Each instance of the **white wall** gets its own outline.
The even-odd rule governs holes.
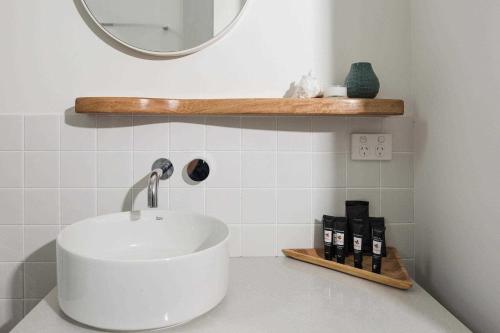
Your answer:
[[[161,156],[171,157],[179,171],[192,156],[206,155],[212,162],[214,172],[209,181],[197,187],[187,186],[177,173],[164,186],[160,203],[164,208],[196,210],[220,217],[232,226],[231,251],[232,256],[278,255],[282,247],[307,247],[318,241],[320,225],[316,223],[324,213],[343,215],[345,199],[370,199],[372,214],[387,217],[389,242],[399,247],[408,267],[413,269],[413,171],[412,117],[377,118],[265,117],[90,117],[74,115],[71,110],[76,96],[243,97],[279,97],[284,95],[292,82],[311,70],[325,83],[342,82],[353,61],[371,61],[382,82],[381,97],[410,98],[410,55],[409,2],[399,0],[315,0],[254,0],[235,29],[211,47],[187,57],[165,60],[138,56],[100,37],[83,20],[73,2],[64,0],[9,0],[2,3],[0,26],[3,36],[0,59],[0,207],[4,213],[0,219],[0,329],[4,331],[54,286],[55,272],[53,239],[60,229],[78,219],[103,213],[145,207],[144,184],[136,181],[146,175],[153,160]],[[353,162],[349,160],[349,133],[360,131],[382,131],[394,134],[394,160],[390,162]],[[233,203],[221,205],[220,197],[228,198]]]
[[[415,107],[417,123],[415,172],[416,256],[416,279],[475,332],[497,332],[500,327],[498,312],[500,305],[500,297],[498,248],[500,239],[500,198],[498,190],[500,186],[500,114],[497,102],[500,85],[500,47],[498,36],[500,29],[500,2],[493,0],[478,1],[430,0],[416,0],[412,3]]]

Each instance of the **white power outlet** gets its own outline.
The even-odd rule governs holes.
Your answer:
[[[392,160],[392,134],[351,134],[351,160]]]

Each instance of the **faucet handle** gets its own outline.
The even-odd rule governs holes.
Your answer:
[[[160,178],[161,180],[165,180],[171,177],[174,171],[174,167],[170,160],[169,160],[165,158],[160,158],[153,163],[151,170],[153,171],[159,169],[163,172]]]

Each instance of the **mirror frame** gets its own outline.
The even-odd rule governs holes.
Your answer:
[[[216,42],[229,32],[237,23],[243,15],[252,0],[247,0],[236,17],[222,30],[216,35],[211,39],[197,46],[187,49],[179,51],[166,52],[152,51],[139,48],[125,42],[112,34],[103,27],[97,20],[88,6],[84,0],[80,0],[83,7],[92,20],[98,27],[102,31],[108,36],[121,45],[140,53],[158,57],[176,57],[188,55],[199,51],[211,45]]]

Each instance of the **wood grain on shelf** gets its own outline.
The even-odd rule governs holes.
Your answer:
[[[180,115],[328,115],[351,116],[379,116],[400,115],[404,114],[404,101],[394,99],[365,99],[331,98],[296,99],[280,98],[225,99],[170,99],[123,97],[81,97],[76,99],[75,106],[75,112],[80,113],[121,114],[138,114],[159,115],[163,114]]]
[[[340,264],[334,261],[325,260],[323,250],[321,249],[283,249],[282,251],[286,256],[309,263],[335,270],[361,278],[400,289],[408,289],[412,287],[413,283],[408,273],[402,264],[396,248],[392,247],[387,247],[387,257],[382,259],[382,269],[381,274],[371,273],[372,256],[363,256],[363,269],[354,268],[353,255],[347,256],[345,264]]]

